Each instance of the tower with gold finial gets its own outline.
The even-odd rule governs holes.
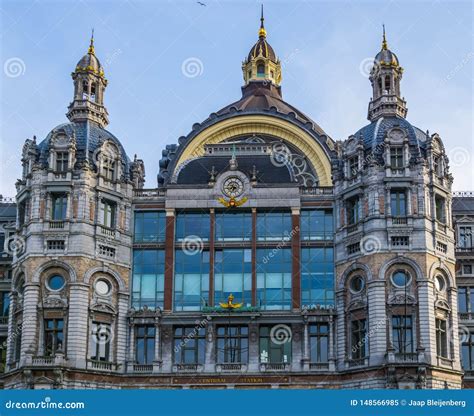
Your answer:
[[[103,68],[95,54],[94,39],[94,33],[93,30],[87,54],[83,56],[76,66],[72,76],[74,84],[74,95],[73,100],[69,106],[67,116],[71,122],[87,121],[91,121],[103,128],[108,125],[108,113],[103,103],[105,89],[107,85],[107,81],[104,76]]]
[[[242,64],[243,77],[246,85],[252,82],[269,82],[277,86],[279,86],[281,82],[281,64],[270,44],[266,41],[267,33],[264,24],[263,5],[262,5],[258,40],[251,49],[247,57]]]
[[[373,92],[372,98],[369,104],[368,113],[368,119],[373,122],[381,117],[394,116],[405,118],[407,113],[406,101],[400,96],[400,83],[402,78],[403,70],[399,63],[398,57],[388,48],[388,44],[386,38],[385,27],[383,24],[383,36],[381,49],[374,59],[374,64],[369,77],[372,86]]]

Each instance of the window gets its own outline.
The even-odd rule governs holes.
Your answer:
[[[465,313],[474,312],[474,287],[458,287],[458,313]]]
[[[177,364],[203,364],[205,359],[205,348],[206,342],[205,333],[205,329],[200,327],[176,327],[174,330],[174,362]]]
[[[273,212],[263,212],[257,214],[257,241],[291,241],[292,222],[291,213]]]
[[[223,213],[217,213],[215,217],[216,237],[216,241],[249,241],[252,237],[252,218],[251,213],[236,213],[227,212]]]
[[[7,344],[7,337],[0,337],[0,373],[4,373],[5,371],[6,362]]]
[[[444,223],[446,222],[445,209],[445,199],[442,197],[436,194],[435,199],[435,210],[436,220],[440,221],[440,222]]]
[[[461,354],[462,366],[464,370],[470,371],[474,370],[474,333],[470,332],[466,337],[465,341],[461,343]]]
[[[355,156],[348,159],[348,175],[347,175],[349,179],[354,177],[358,175],[357,174],[359,170],[359,163],[358,156]]]
[[[292,258],[291,249],[257,249],[257,262],[256,266],[257,272],[257,303],[263,310],[274,310],[291,309],[291,289],[292,267]]]
[[[65,220],[66,216],[67,204],[67,196],[64,194],[53,194],[52,197],[52,208],[51,219],[54,220]]]
[[[351,359],[356,360],[364,359],[367,355],[367,351],[368,349],[366,336],[367,332],[367,328],[366,319],[358,319],[351,321]]]
[[[462,274],[465,275],[472,275],[472,265],[470,264],[465,264],[463,265],[462,266]]]
[[[439,241],[436,241],[436,250],[441,252],[442,253],[447,253],[447,245]]]
[[[393,315],[392,318],[392,329],[393,345],[395,349],[396,353],[400,353],[404,354],[409,353],[413,353],[414,349],[413,336],[413,331],[412,316],[402,315]]]
[[[88,99],[89,97],[89,85],[87,81],[83,81],[82,87],[83,95],[83,99]]]
[[[202,306],[207,306],[209,298],[209,274],[210,266],[209,251],[197,251],[192,253],[188,253],[183,250],[176,250],[175,255],[174,300],[174,311],[181,311],[200,310]]]
[[[351,279],[350,284],[349,286],[351,291],[355,294],[359,293],[364,289],[365,285],[365,281],[363,277],[359,275],[356,275]]]
[[[22,324],[20,323],[15,323],[15,325],[13,335],[13,347],[14,361],[19,361],[21,357],[21,353],[22,333]]]
[[[443,276],[439,275],[437,275],[434,281],[436,290],[439,292],[441,292],[445,290],[446,288],[446,282]]]
[[[396,169],[404,168],[403,167],[403,148],[401,147],[392,147],[390,150],[390,162],[391,168]]]
[[[348,245],[346,248],[348,256],[349,255],[355,254],[360,252],[360,242],[356,243],[355,243]]]
[[[115,168],[116,164],[115,160],[110,157],[106,156],[103,156],[102,161],[102,173],[105,179],[109,181],[113,181],[115,178]]]
[[[303,305],[316,305],[329,306],[334,304],[334,279],[333,248],[301,248],[301,289],[302,295],[301,299]]]
[[[106,258],[113,259],[115,258],[116,250],[115,248],[99,244],[98,249],[99,247],[99,255]]]
[[[359,220],[359,199],[360,198],[357,197],[349,199],[346,201],[347,219],[348,225],[352,225],[357,223]]]
[[[132,294],[132,306],[139,309],[145,306],[153,309],[157,307],[163,308],[164,294],[164,283],[165,255],[164,250],[144,250],[134,249],[133,271]]]
[[[179,241],[187,238],[191,236],[195,236],[199,237],[202,241],[208,241],[210,234],[210,217],[208,213],[198,213],[182,212],[178,214],[176,220],[176,240]],[[227,223],[224,225],[228,225]]]
[[[4,252],[5,246],[4,248],[5,244],[5,237],[6,237],[4,233],[0,233],[0,253]]]
[[[54,356],[58,352],[63,351],[63,344],[64,336],[63,331],[64,323],[63,319],[44,319],[44,356]]]
[[[65,241],[63,240],[48,240],[47,243],[47,250],[50,251],[64,251],[65,247]]]
[[[109,228],[115,228],[115,221],[116,203],[105,199],[103,199],[101,203],[100,208],[101,224]]]
[[[135,327],[136,335],[135,342],[136,362],[139,364],[150,364],[154,361],[155,347],[155,325],[139,325]]]
[[[139,211],[135,212],[134,235],[134,242],[165,242],[166,226],[166,214],[162,211]]]
[[[386,75],[388,76],[385,76],[385,91],[388,93],[390,91],[391,87],[390,76]]]
[[[219,326],[217,329],[217,363],[223,364],[224,363],[248,363],[248,326]]]
[[[332,240],[334,236],[333,225],[333,215],[331,210],[302,210],[300,217],[300,234],[302,240]]]
[[[402,270],[398,270],[393,274],[391,279],[392,283],[395,287],[401,288],[405,287],[411,283],[411,276],[406,272]]]
[[[265,75],[265,65],[263,63],[259,63],[257,66],[257,77],[264,77]]]
[[[0,318],[8,318],[9,314],[10,299],[10,295],[8,291],[4,291],[0,292]],[[7,323],[5,322],[1,322],[0,320],[0,323]]]
[[[47,279],[47,285],[50,290],[54,291],[58,291],[62,289],[65,286],[66,282],[63,276],[62,276],[58,274],[54,274]]]
[[[215,251],[214,281],[215,296],[214,303],[225,302],[230,294],[233,294],[236,303],[244,303],[244,305],[251,305],[251,249],[224,249]]]
[[[436,338],[437,354],[438,356],[448,358],[447,332],[447,325],[446,320],[440,319],[436,319]]]
[[[318,323],[309,325],[309,331],[310,363],[323,363],[328,362],[329,338],[329,328],[328,324],[324,323]]]
[[[433,156],[433,170],[436,176],[441,176],[441,160],[439,156]]]
[[[68,152],[57,152],[56,155],[56,172],[60,172],[62,173],[67,171],[68,169],[68,164],[69,156]]]
[[[276,364],[283,363],[291,363],[291,328],[281,325],[276,325],[274,326],[260,326],[260,363],[267,363]],[[278,334],[279,330],[282,334]]]
[[[112,336],[111,327],[110,323],[98,322],[92,322],[92,325],[90,339],[90,356],[91,360],[108,362],[111,361],[111,344]]]
[[[396,248],[399,247],[408,247],[409,245],[409,237],[407,236],[392,236],[391,239],[391,243],[392,247]]]
[[[391,200],[391,215],[397,217],[404,217],[407,215],[406,204],[406,194],[404,190],[393,190],[390,192]]]
[[[463,227],[459,227],[459,246],[462,248],[471,248],[473,247],[472,242],[472,227],[461,226]]]
[[[95,283],[94,285],[95,293],[100,296],[108,296],[110,293],[112,288],[110,283],[107,280],[103,279],[98,279]]]

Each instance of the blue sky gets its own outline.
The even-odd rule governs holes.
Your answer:
[[[162,148],[190,131],[193,123],[202,121],[211,113],[240,98],[242,81],[241,62],[257,39],[261,2],[202,0],[204,7],[193,1],[103,1],[12,1],[0,0],[1,80],[0,195],[14,196],[14,183],[21,173],[20,156],[24,140],[36,135],[39,142],[57,125],[66,121],[65,112],[74,92],[70,74],[88,46],[91,28],[95,28],[96,53],[104,66],[109,85],[104,99],[110,115],[109,130],[121,140],[130,157],[136,154],[145,161],[147,187],[155,187]],[[422,129],[440,133],[450,156],[455,190],[474,190],[473,90],[472,2],[467,1],[265,1],[265,19],[269,42],[283,63],[283,98],[309,115],[335,140],[345,139],[367,123],[366,114],[371,90],[366,74],[367,61],[380,50],[382,22],[386,25],[389,48],[397,54],[405,70],[401,88],[408,105],[408,120]],[[191,59],[200,66],[192,78],[183,68],[183,63]]]

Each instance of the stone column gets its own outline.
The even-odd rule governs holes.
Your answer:
[[[10,368],[9,364],[13,362],[14,358],[14,349],[16,344],[17,338],[20,335],[16,333],[16,323],[13,318],[17,305],[18,301],[18,292],[15,290],[13,290],[10,295],[9,319],[8,320],[8,330],[7,345],[3,347],[7,349],[6,362],[9,370]]]
[[[309,369],[310,356],[309,353],[309,337],[308,322],[306,317],[304,318],[303,329],[303,334],[302,345],[303,349],[302,362],[302,370],[304,371],[308,371]]]
[[[204,371],[207,372],[215,372],[215,352],[214,348],[215,344],[215,333],[214,326],[210,321],[207,325],[206,332],[205,356]]]
[[[330,314],[329,327],[328,339],[329,351],[328,359],[329,363],[329,370],[331,371],[335,371],[336,369],[336,358],[334,349],[335,345],[335,327],[334,316]]]
[[[173,334],[171,325],[164,325],[161,330],[162,336],[162,347],[161,351],[162,367],[162,371],[167,373],[172,371],[173,361],[173,351],[174,345]]]
[[[347,322],[346,324],[346,316],[344,304],[344,290],[340,290],[336,292],[337,323],[337,337],[336,335],[337,347],[336,349],[337,353],[337,361],[339,370],[344,370],[347,354],[346,347],[348,343],[346,337],[347,332],[346,327],[351,323]]]
[[[386,301],[385,290],[385,282],[381,280],[375,280],[368,283],[368,315],[367,338],[369,346],[369,364],[373,366],[380,365],[384,363],[387,350],[387,338],[386,340],[387,328]]]
[[[153,365],[153,373],[159,372],[161,368],[162,360],[161,339],[161,329],[160,320],[157,318],[155,321],[155,341],[154,348],[155,346]]]
[[[39,303],[39,283],[26,283],[24,288],[23,321],[22,330],[21,349],[20,366],[22,366],[27,360],[31,358],[31,355],[36,353],[38,346],[38,312],[37,308]]]
[[[419,325],[419,329],[420,339],[417,343],[422,345],[425,349],[425,358],[429,364],[437,365],[436,337],[435,324],[434,299],[433,290],[433,283],[427,279],[421,279],[417,282],[418,298],[418,311],[419,315],[417,321]]]
[[[260,357],[259,346],[258,325],[252,321],[249,325],[249,353],[248,372],[259,372]]]
[[[121,365],[120,369],[124,370],[127,358],[126,353],[127,326],[127,316],[129,300],[129,297],[127,293],[118,293],[118,310],[116,326],[116,360],[117,364]]]
[[[71,283],[69,297],[69,313],[67,333],[67,356],[71,366],[79,368],[86,368],[86,363],[88,351],[88,347],[87,342],[88,338],[89,304],[89,286],[82,283]]]

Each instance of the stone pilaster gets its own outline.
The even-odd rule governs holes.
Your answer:
[[[80,368],[86,368],[86,363],[88,351],[88,347],[87,343],[88,337],[88,324],[89,290],[89,286],[81,283],[73,283],[70,285],[69,306],[69,313],[67,333],[67,357],[72,366]]]

